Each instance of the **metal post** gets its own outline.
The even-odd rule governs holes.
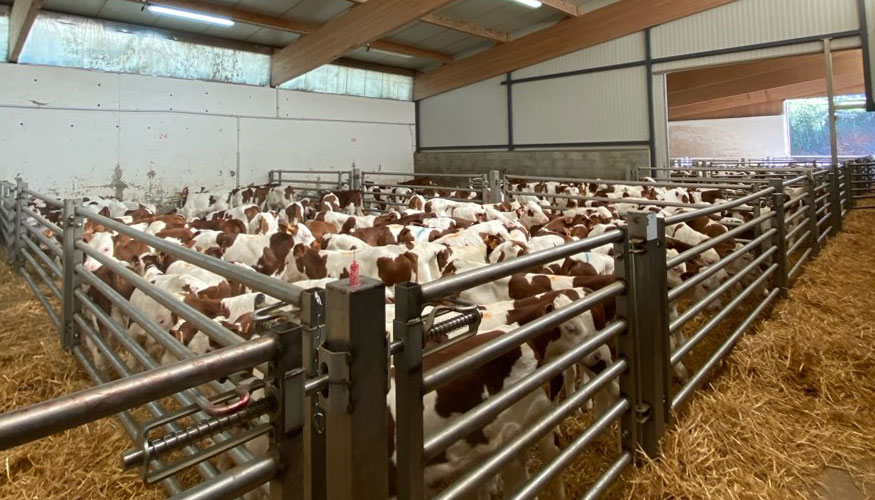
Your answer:
[[[413,283],[396,284],[396,316],[393,326],[393,341],[403,343],[403,350],[394,357],[395,373],[397,469],[397,499],[402,500],[418,500],[424,497],[424,465],[423,448],[424,438],[422,388],[423,372],[422,361],[423,349],[422,300],[421,285]]]
[[[837,128],[836,120],[837,120],[835,103],[834,80],[833,62],[831,50],[831,40],[827,38],[823,40],[826,70],[827,95],[828,99],[828,118],[830,133],[831,156],[833,165],[838,165],[838,155]]]
[[[81,287],[81,278],[75,271],[75,264],[83,262],[83,252],[76,247],[76,242],[82,239],[82,235],[84,231],[84,218],[76,213],[76,208],[81,206],[81,200],[73,199],[64,199],[63,214],[63,302],[62,307],[63,321],[61,326],[62,334],[62,346],[65,350],[69,350],[75,345],[79,344],[79,333],[73,319],[76,312],[80,311],[81,307],[73,292]]]
[[[274,396],[278,403],[276,413],[272,416],[274,428],[271,441],[271,449],[275,451],[280,465],[279,473],[272,481],[270,487],[271,500],[300,500],[304,498],[304,464],[302,459],[304,451],[303,436],[305,405],[302,330],[300,326],[290,323],[282,323],[270,329],[276,336],[280,345],[270,366],[268,377],[274,381]]]
[[[670,351],[668,325],[667,276],[665,240],[665,219],[652,213],[631,212],[628,217],[628,225],[624,241],[615,245],[618,277],[624,279],[628,287],[624,296],[618,298],[618,315],[626,319],[630,326],[620,337],[618,346],[620,359],[626,359],[630,369],[620,377],[621,395],[633,402],[632,410],[622,417],[621,424],[623,448],[633,452],[640,448],[650,457],[658,456],[658,444],[670,417]]]
[[[833,164],[830,168],[829,178],[830,182],[830,195],[829,199],[831,204],[832,234],[834,237],[843,229],[842,219],[842,215],[839,173],[838,164]]]
[[[490,203],[489,199],[490,185],[489,173],[485,173],[480,175],[481,191],[481,203],[484,204]]]
[[[363,277],[360,284],[353,286],[346,280],[331,283],[327,286],[326,337],[320,352],[320,363],[327,367],[329,379],[328,397],[325,402],[326,414],[326,469],[332,472],[331,480],[327,482],[327,497],[333,500],[380,500],[388,498],[388,446],[386,394],[388,382],[388,360],[385,329],[385,286],[381,281]]]
[[[501,172],[497,170],[491,170],[488,174],[488,184],[490,196],[489,197],[489,203],[500,203],[504,200],[503,187]]]
[[[846,205],[848,210],[851,210],[853,207],[853,187],[852,182],[853,178],[852,173],[854,162],[850,161],[845,164],[845,170],[844,174],[846,190],[845,197],[846,195]]]
[[[820,233],[817,222],[818,220],[816,199],[817,197],[816,188],[817,182],[812,173],[809,173],[806,183],[807,195],[808,193],[807,205],[809,229],[811,231],[810,244],[812,251],[812,256],[820,252],[820,247],[818,240]]]
[[[349,189],[356,191],[362,188],[359,176],[361,171],[355,165],[353,162],[352,166],[352,170],[349,171]]]
[[[269,176],[269,184],[273,184],[275,181],[275,172],[274,170],[270,170],[268,174]]]
[[[758,200],[753,204],[753,215],[754,219],[761,217],[762,213],[762,203],[768,200]],[[757,224],[753,229],[754,240],[755,239],[761,236],[763,232],[762,224]],[[767,247],[766,248],[765,244],[753,250],[758,256],[761,252],[765,251]]]
[[[781,290],[781,295],[786,296],[789,287],[788,268],[788,262],[785,219],[786,221],[786,212],[785,208],[786,196],[784,192],[783,179],[769,179],[770,186],[776,190],[772,195],[772,208],[775,213],[773,221],[776,232],[772,239],[772,243],[777,249],[775,253],[775,260],[778,265],[775,275],[775,286]]]
[[[319,403],[319,395],[311,395],[306,408],[304,440],[304,498],[308,500],[326,500],[325,440],[325,414]],[[325,316],[324,312],[325,292],[319,288],[302,292],[301,315],[303,327],[303,338],[304,367],[307,378],[314,378],[320,375],[318,353],[323,341]]]
[[[23,191],[28,188],[28,184],[20,179],[17,179],[15,206],[15,238],[12,262],[14,268],[17,269],[24,265],[22,254],[22,249],[24,245],[23,239],[26,231],[23,224],[25,216],[23,211],[27,204],[27,196]]]

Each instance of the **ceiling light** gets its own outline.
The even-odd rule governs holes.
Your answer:
[[[148,10],[154,13],[177,17],[191,20],[213,24],[225,27],[230,27],[235,25],[234,21],[230,19],[184,10],[157,5],[149,5]]]
[[[395,52],[390,51],[381,49],[372,48],[369,44],[366,48],[366,52],[371,52],[384,54],[386,55],[399,57],[403,58],[410,59],[414,58],[414,56],[407,54]]]
[[[542,2],[538,0],[512,0],[514,1],[525,6],[536,9],[541,7],[542,6]]]

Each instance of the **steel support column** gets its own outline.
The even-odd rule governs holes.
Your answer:
[[[810,242],[810,246],[812,250],[812,256],[817,255],[820,250],[820,246],[818,240],[820,233],[818,225],[817,205],[816,201],[817,197],[817,189],[816,191],[817,181],[813,175],[814,174],[810,174],[806,180],[807,198],[807,213],[809,228],[811,232]]]
[[[304,498],[308,500],[326,500],[325,439],[325,414],[319,403],[318,393],[308,397],[306,408],[306,423],[304,437]],[[313,379],[321,374],[318,359],[318,351],[323,342],[325,317],[324,311],[325,297],[325,290],[315,289],[302,292],[301,317],[304,328],[303,335],[304,368],[308,378]]]
[[[281,323],[270,330],[279,341],[280,346],[269,369],[268,378],[273,380],[274,396],[278,403],[278,410],[272,417],[274,428],[271,440],[271,448],[275,453],[280,466],[277,476],[271,481],[270,488],[271,500],[304,500],[304,451],[303,434],[305,410],[305,403],[302,330],[300,326],[290,323]]]
[[[326,403],[326,468],[331,471],[331,480],[327,482],[327,497],[333,500],[379,500],[388,498],[388,447],[386,394],[388,381],[388,360],[385,329],[385,285],[379,281],[363,276],[359,285],[350,285],[348,280],[334,282],[327,285],[326,338],[320,353],[320,362],[327,367],[329,379],[328,397]]]
[[[665,236],[665,219],[652,213],[633,212],[628,215],[628,226],[625,241],[616,245],[615,254],[619,261],[615,267],[628,286],[626,294],[618,299],[618,315],[626,319],[631,326],[619,338],[619,357],[629,363],[630,369],[620,377],[621,396],[634,402],[632,410],[623,416],[621,423],[623,448],[632,451],[641,448],[649,457],[657,456],[659,441],[670,418],[670,350],[667,312],[668,308]]]
[[[25,228],[23,223],[26,216],[23,211],[27,204],[27,196],[23,191],[28,188],[28,184],[18,178],[16,187],[15,210],[15,239],[13,249],[13,254],[12,263],[14,268],[17,269],[24,265],[22,254],[22,249],[24,246],[23,238],[27,237]]]
[[[772,208],[775,213],[773,221],[776,232],[773,238],[772,245],[777,248],[775,257],[778,268],[775,274],[775,286],[781,290],[781,295],[786,296],[789,285],[789,274],[786,234],[786,212],[785,208],[786,196],[784,192],[783,179],[769,179],[769,185],[775,190],[772,195]]]
[[[84,231],[84,217],[76,214],[76,210],[81,204],[81,200],[65,199],[62,213],[63,225],[63,299],[62,310],[63,318],[61,327],[62,331],[62,346],[66,351],[79,343],[79,332],[73,319],[75,314],[82,309],[73,292],[81,287],[81,278],[75,271],[75,263],[83,263],[83,252],[76,247],[75,243],[81,239]]]
[[[424,497],[423,452],[424,441],[422,388],[423,384],[423,369],[422,365],[423,349],[422,300],[421,285],[413,283],[396,284],[396,316],[393,327],[393,341],[403,343],[403,350],[394,356],[396,405],[397,483],[397,496],[399,500],[418,500]]]

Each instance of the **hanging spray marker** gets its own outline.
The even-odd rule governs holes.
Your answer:
[[[357,286],[360,284],[359,275],[359,266],[356,259],[355,254],[355,249],[353,252],[353,261],[350,266],[349,273],[349,286]]]

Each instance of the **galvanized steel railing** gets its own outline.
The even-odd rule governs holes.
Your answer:
[[[506,492],[514,498],[534,498],[618,421],[620,449],[591,486],[585,498],[597,498],[632,462],[638,448],[657,456],[658,443],[675,410],[679,410],[748,329],[790,285],[803,266],[842,225],[842,218],[869,186],[872,165],[860,162],[827,169],[790,169],[755,182],[695,183],[693,187],[737,190],[737,198],[719,205],[696,205],[668,218],[645,212],[630,212],[618,230],[428,283],[395,286],[396,317],[391,342],[385,338],[385,285],[368,277],[354,287],[343,281],[329,285],[326,292],[304,291],[143,233],[79,206],[72,200],[55,200],[29,192],[24,183],[0,185],[0,235],[8,254],[60,329],[63,341],[91,376],[112,402],[101,415],[117,412],[125,428],[148,453],[129,452],[131,464],[150,461],[169,494],[185,498],[233,498],[268,481],[281,498],[388,498],[391,490],[401,499],[420,499],[425,494],[424,471],[429,461],[604,345],[613,346],[619,357],[588,383],[549,409],[537,422],[509,437],[502,446],[455,477],[437,496],[446,499],[473,492],[607,386],[618,381],[621,396],[517,492]],[[464,291],[606,245],[613,245],[617,281],[427,371],[423,363],[437,351],[423,348],[431,333],[476,323],[480,317],[467,304],[444,330],[422,317],[426,306],[449,300]],[[81,243],[81,231],[88,220],[138,240],[156,249],[300,308],[303,331],[265,333],[260,340],[246,342],[118,262]],[[423,397],[605,301],[616,301],[617,317],[600,331],[474,407],[432,435],[424,434]],[[82,264],[87,255],[197,327],[225,349],[199,358]],[[234,397],[233,386],[216,381],[234,371],[268,362],[266,383],[275,405],[264,404],[249,411],[269,414],[270,426],[258,425],[243,435],[228,433],[230,422],[203,412],[204,405],[222,405]],[[12,445],[83,422],[79,399],[70,399],[58,408],[38,407],[29,411],[39,417],[22,424],[22,413],[0,416],[0,444]],[[745,222],[668,259],[665,226],[730,214],[744,214]],[[128,334],[126,329],[89,298],[85,285],[97,290],[180,362],[164,368]],[[668,287],[668,271],[732,242],[739,244],[673,290]],[[183,449],[183,466],[196,466],[205,482],[184,493],[160,451]],[[388,441],[386,387],[390,373],[394,378],[396,484],[389,485]],[[142,440],[142,427],[126,409],[143,403],[155,418],[152,425],[167,427],[168,439]],[[270,457],[255,457],[239,445],[247,438],[272,430]],[[228,451],[240,466],[223,474],[202,457]],[[119,378],[116,382],[97,368],[82,343],[87,338]],[[502,177],[492,174],[481,196],[530,194],[506,189]],[[166,387],[133,397],[128,389],[139,381],[150,387],[159,379],[172,381]],[[733,269],[731,276],[689,301],[689,294],[722,272]],[[683,363],[696,368],[689,377],[674,384],[670,372]],[[28,196],[62,211],[59,218],[28,206]],[[184,409],[171,413],[154,399],[171,394]],[[112,346],[121,345],[144,371],[136,374]],[[197,436],[214,435],[218,449],[195,447]],[[195,386],[207,382],[223,399],[210,399]],[[194,425],[179,426],[177,416],[194,416]],[[111,344],[94,328],[94,320],[111,335]],[[356,174],[352,186],[367,177]]]

